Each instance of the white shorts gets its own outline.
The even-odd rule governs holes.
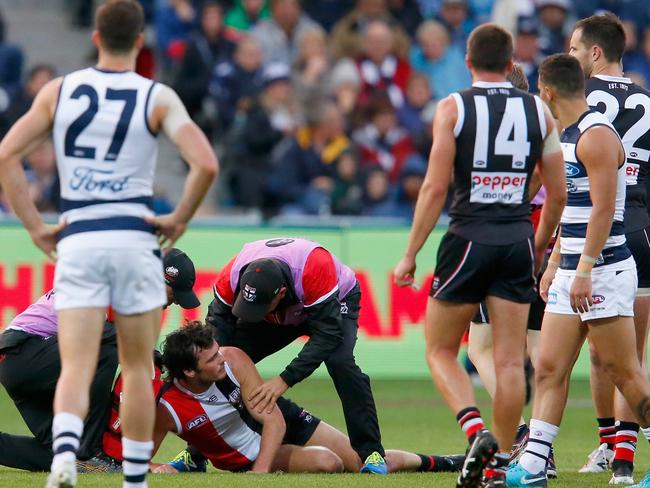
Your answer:
[[[57,260],[54,286],[56,293],[56,301],[55,306],[56,310],[92,307],[111,307],[117,312],[124,315],[129,315],[147,312],[167,303],[162,261],[152,249],[135,249],[84,249],[59,254]]]
[[[545,312],[572,315],[579,315],[582,321],[607,318],[619,316],[634,316],[633,307],[637,289],[638,280],[635,268],[623,270],[599,271],[592,275],[592,296],[593,304],[587,313],[577,313],[572,310],[570,303],[570,289],[576,272],[567,273],[559,270],[550,287]]]

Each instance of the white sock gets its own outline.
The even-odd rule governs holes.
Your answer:
[[[559,427],[536,419],[531,419],[530,424],[530,432],[527,446],[525,451],[520,460],[520,465],[530,473],[534,474],[545,471],[552,444],[559,431]]]
[[[132,440],[125,437],[122,438],[123,462],[123,467],[124,479],[123,488],[147,488],[146,477],[153,448],[153,441],[144,442]]]
[[[650,427],[646,427],[648,428],[641,428],[640,430],[642,431],[645,438],[647,440],[650,442]]]
[[[52,448],[54,455],[52,463],[52,468],[66,462],[75,461],[80,442],[84,427],[82,419],[71,413],[62,412],[54,415],[52,426],[52,432],[53,444]]]

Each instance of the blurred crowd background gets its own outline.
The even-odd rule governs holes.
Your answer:
[[[426,168],[437,101],[472,83],[464,61],[467,36],[477,24],[491,20],[511,30],[516,41],[515,57],[525,71],[532,91],[537,91],[537,69],[544,56],[566,50],[575,19],[610,10],[622,19],[628,36],[624,64],[625,74],[643,86],[650,86],[650,0],[171,0],[140,0],[147,14],[146,46],[138,58],[137,72],[173,86],[213,144],[222,164],[222,173],[201,210],[202,215],[254,215],[259,217],[352,216],[411,218]],[[11,16],[14,1],[4,2],[0,25],[0,138],[29,107],[36,93],[49,80],[63,73],[62,66],[48,62],[48,52],[62,56],[56,38],[25,49],[12,33]],[[25,159],[32,196],[42,212],[56,212],[58,205],[58,181],[52,143],[47,141]],[[42,1],[43,6],[60,3],[56,9],[65,29],[89,34],[96,5],[92,0]],[[156,187],[156,211],[169,212],[181,190],[183,162],[165,160],[160,166],[173,167]],[[76,68],[93,63],[95,55],[88,35],[80,48],[68,47]],[[0,192],[0,214],[12,214]],[[174,158],[173,151],[162,149],[161,158]],[[22,11],[23,26],[32,14]]]

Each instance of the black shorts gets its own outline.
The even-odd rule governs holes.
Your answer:
[[[534,263],[532,238],[506,245],[487,245],[474,242],[448,232],[443,238],[438,249],[437,262],[430,294],[433,298],[458,303],[478,303],[485,300],[486,296],[494,296],[519,303],[533,303],[537,296],[534,274]]]
[[[626,234],[626,241],[636,263],[638,282],[638,288],[650,288],[650,226],[640,230]]]
[[[528,330],[539,331],[541,330],[542,322],[544,316],[544,312],[546,304],[540,296],[538,295],[536,300],[531,304],[527,325]],[[486,304],[485,302],[481,302],[479,306],[479,310],[472,320],[473,323],[480,324],[489,324],[489,317]]]
[[[303,446],[307,443],[314,433],[321,420],[290,400],[280,397],[277,401],[278,407],[282,413],[286,424],[286,432],[283,440],[283,444],[289,444]]]

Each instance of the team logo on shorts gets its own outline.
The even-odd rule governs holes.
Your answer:
[[[592,300],[593,304],[599,304],[604,302],[605,301],[605,297],[601,295],[592,295]]]
[[[254,302],[256,298],[256,288],[254,288],[246,284],[243,290],[242,289],[242,294],[245,300],[249,302]]]
[[[440,284],[440,278],[438,277],[434,277],[432,285],[432,288],[434,291],[437,290]]]
[[[204,423],[208,421],[208,417],[204,414],[202,414],[198,416],[189,421],[186,425],[186,430],[191,430],[198,427]]]
[[[557,304],[557,293],[555,292],[550,292],[548,295],[548,299],[547,303],[552,305]]]

